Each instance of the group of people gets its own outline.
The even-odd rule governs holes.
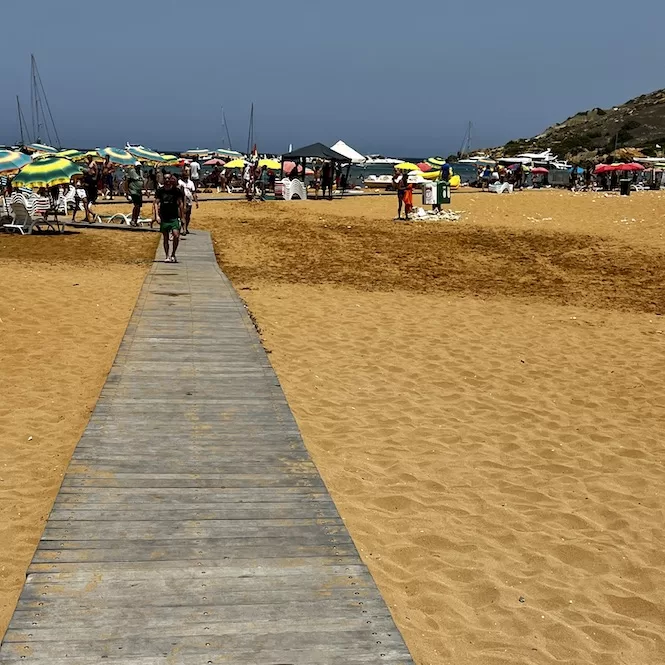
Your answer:
[[[158,223],[163,237],[163,243],[167,263],[178,263],[176,254],[181,235],[188,236],[193,206],[198,207],[198,188],[200,168],[191,169],[193,162],[188,166],[183,166],[179,179],[172,173],[162,169],[161,185],[155,184],[152,223]],[[140,169],[140,163],[129,167],[125,170],[125,190],[133,205],[131,224],[137,226],[143,202],[144,181]]]
[[[150,168],[144,178],[141,164],[138,160],[135,164],[124,167],[123,193],[132,204],[131,225],[138,226],[143,202],[144,192],[149,195],[154,191],[152,225],[158,223],[162,234],[167,263],[177,263],[176,253],[181,236],[188,236],[193,206],[198,207],[198,188],[200,168],[192,167],[194,163],[184,166],[178,177],[164,168],[157,170]],[[89,223],[94,222],[98,217],[94,211],[94,205],[99,197],[98,178],[99,172],[106,169],[110,170],[108,158],[101,166],[90,156],[83,173],[74,177],[64,189],[65,198],[74,198],[72,221],[76,221],[77,212],[82,209],[85,215],[84,220]],[[113,175],[117,167],[111,164]],[[158,172],[159,179],[152,180]]]

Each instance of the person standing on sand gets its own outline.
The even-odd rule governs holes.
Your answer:
[[[322,196],[324,200],[326,197],[326,189],[328,192],[328,196],[329,200],[332,200],[333,172],[333,167],[331,162],[325,161],[322,167],[321,183],[322,181]]]
[[[191,179],[198,191],[199,186],[200,176],[200,170],[201,168],[199,163],[195,157],[189,165]]]
[[[413,186],[408,180],[408,174],[404,173],[403,175],[404,191],[403,199],[405,211],[405,219],[408,220],[410,219],[410,214],[412,210],[413,206]]]
[[[402,209],[403,205],[405,188],[404,185],[406,179],[405,176],[396,169],[395,169],[393,174],[392,183],[394,188],[397,192],[398,204],[398,215],[396,219],[400,221],[401,217]]]
[[[86,223],[93,223],[95,216],[93,210],[93,206],[96,202],[98,197],[98,186],[99,170],[93,155],[89,155],[88,161],[84,175],[84,185],[86,193],[86,199],[84,203],[85,219]],[[92,213],[92,221],[89,219]]]
[[[136,167],[139,163],[127,168],[125,176],[125,193],[129,198],[133,204],[131,220],[131,226],[138,226],[138,221],[143,201],[142,196],[143,184],[143,180],[139,174]]]
[[[199,205],[195,185],[190,177],[189,172],[185,169],[182,178],[178,181],[178,185],[185,195],[184,204],[184,216],[182,224],[182,235],[186,236],[190,233],[188,229],[191,218],[193,204],[195,203],[198,210]]]
[[[176,253],[179,242],[180,227],[181,221],[184,217],[184,192],[177,186],[175,177],[170,173],[166,173],[164,179],[164,186],[156,191],[153,205],[154,217],[160,224],[160,231],[163,236],[163,244],[166,257],[165,262],[170,263],[177,263]],[[172,252],[170,248],[170,237],[172,237]]]
[[[315,199],[318,200],[319,196],[319,192],[321,185],[321,168],[319,164],[316,164],[314,168],[314,172],[312,185],[314,189],[315,193]]]

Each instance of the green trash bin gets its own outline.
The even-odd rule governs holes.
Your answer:
[[[450,188],[449,181],[445,181],[435,181],[437,186],[437,198],[440,204],[450,204],[451,200],[450,195]]]
[[[422,192],[423,198],[423,205],[430,205],[437,206],[450,203],[450,190],[449,181],[436,181],[424,183]]]

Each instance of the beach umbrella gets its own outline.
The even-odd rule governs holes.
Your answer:
[[[417,170],[415,171],[420,171],[417,164],[412,163],[408,162],[402,162],[396,165],[395,164],[395,169],[399,170],[412,171]]]
[[[627,171],[625,172],[634,171],[632,172],[638,171],[642,171],[646,168],[640,164],[635,162],[630,163],[624,163],[619,165],[616,169],[618,171]]]
[[[596,174],[600,174],[608,172],[615,170],[615,168],[613,165],[605,164],[600,164],[595,167],[594,172]]]
[[[164,164],[164,159],[162,155],[154,151],[142,146],[127,146],[127,150],[139,160],[156,164]]]
[[[549,170],[543,167],[534,167],[531,171],[532,174],[536,174],[543,175],[549,174]]]
[[[86,154],[85,152],[73,149],[69,149],[67,150],[63,150],[53,154],[53,156],[58,157],[62,157],[70,160],[71,161],[76,161],[85,158]]]
[[[425,160],[426,164],[427,163],[434,168],[440,168],[445,162],[445,160],[441,158],[435,157],[430,157]]]
[[[82,169],[71,161],[60,157],[50,156],[35,160],[21,169],[13,181],[14,187],[27,187],[31,188],[48,187],[68,183],[72,176],[83,173]]]
[[[224,161],[218,158],[211,158],[203,163],[204,166],[222,166],[226,163]]]
[[[99,156],[103,158],[109,157],[111,163],[117,164],[125,166],[135,164],[137,158],[125,149],[112,147],[105,147],[96,151]]]
[[[215,151],[216,155],[234,158],[237,157],[243,157],[242,153],[236,151],[225,149],[219,149]]]
[[[189,150],[180,154],[185,157],[195,157],[193,158],[202,157],[206,157],[211,154],[211,151],[206,149],[200,149],[199,148],[195,149]]]
[[[0,150],[0,173],[11,173],[19,170],[31,162],[32,158],[27,154],[15,151],[7,150]]]
[[[236,159],[230,161],[225,164],[225,168],[244,168],[245,164],[245,160],[243,159]]]
[[[161,155],[164,165],[183,165],[186,160],[182,160],[176,156],[169,154]]]
[[[272,170],[278,170],[281,168],[281,164],[277,161],[272,159],[261,159],[259,162],[259,168],[265,167]]]
[[[55,153],[59,152],[57,148],[43,144],[33,143],[25,146],[26,149],[32,152]]]
[[[418,168],[423,172],[428,172],[432,170],[433,170],[433,166],[430,164],[426,162],[421,162],[417,164]]]

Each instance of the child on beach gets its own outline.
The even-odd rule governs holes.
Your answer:
[[[403,198],[405,213],[405,219],[410,220],[410,214],[413,208],[413,184],[408,181],[408,175],[404,173],[403,177],[405,185]]]
[[[81,209],[87,212],[87,193],[85,188],[81,179],[80,178],[75,180],[72,179],[70,186],[74,188],[74,208],[72,214],[72,222],[76,222],[76,214]]]

